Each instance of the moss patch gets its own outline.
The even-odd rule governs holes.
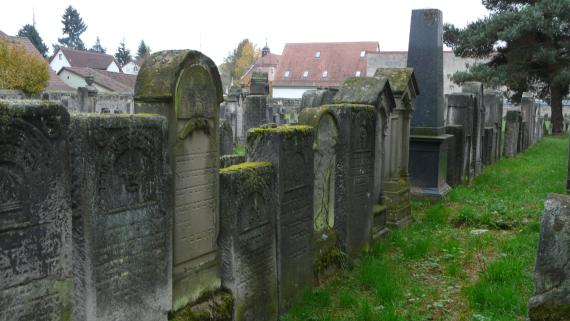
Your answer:
[[[232,295],[225,291],[218,291],[216,292],[207,292],[198,299],[196,303],[187,306],[169,315],[169,321],[232,321],[234,302]]]
[[[261,167],[268,167],[272,166],[272,164],[268,162],[246,162],[239,164],[230,166],[219,170],[220,174],[225,174],[242,171],[242,170],[253,169]]]

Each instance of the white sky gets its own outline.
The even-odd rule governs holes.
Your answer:
[[[123,37],[134,56],[142,38],[152,51],[171,49],[198,49],[220,64],[229,51],[233,50],[242,39],[248,38],[259,47],[264,47],[266,37],[272,52],[280,54],[286,42],[379,41],[381,50],[407,50],[411,10],[419,8],[437,8],[443,11],[444,22],[449,22],[461,27],[488,14],[480,0],[331,0],[245,0],[188,0],[184,1],[166,0],[139,1],[79,0],[1,0],[10,3],[3,5],[0,14],[0,30],[14,36],[22,26],[32,22],[32,13],[35,9],[36,28],[49,48],[62,36],[61,16],[68,5],[75,7],[88,27],[82,38],[88,49],[93,45],[97,36],[109,54],[114,54]]]

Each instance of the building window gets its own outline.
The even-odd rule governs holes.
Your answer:
[[[324,72],[323,70],[322,76],[323,78],[327,78],[328,74],[328,72],[326,69]]]
[[[365,53],[366,54],[364,50],[360,52],[360,56],[361,58],[365,57]]]
[[[360,71],[356,71],[355,73],[355,77],[360,77],[361,76],[361,72]]]
[[[309,71],[305,70],[303,73],[303,77],[306,78],[308,77],[309,73]]]
[[[288,78],[290,73],[289,70],[286,70],[284,74],[284,78]]]
[[[61,60],[62,60],[62,55],[60,52],[58,55],[58,59]]]
[[[315,57],[316,58],[320,58],[321,54],[321,52],[320,51],[316,51],[315,54],[314,58]]]
[[[138,67],[136,66],[133,67],[134,71],[138,71]]]

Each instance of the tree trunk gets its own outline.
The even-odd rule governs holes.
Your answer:
[[[563,95],[560,86],[553,85],[550,87],[551,99],[551,114],[552,130],[553,134],[559,134],[563,132],[563,122],[562,103]]]

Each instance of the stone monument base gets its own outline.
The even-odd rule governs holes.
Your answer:
[[[445,195],[451,189],[447,182],[447,156],[449,140],[454,136],[444,134],[435,136],[410,135],[410,159],[409,166],[411,189],[411,194],[417,196],[437,199]]]
[[[388,235],[389,230],[387,221],[388,211],[388,207],[383,204],[373,204],[373,225],[372,232],[373,240],[386,239]]]
[[[396,180],[392,180],[385,183],[384,188],[384,203],[387,207],[387,226],[390,228],[400,228],[408,225],[412,222],[410,198],[410,186],[408,176],[403,176]]]

